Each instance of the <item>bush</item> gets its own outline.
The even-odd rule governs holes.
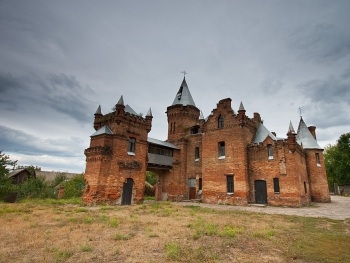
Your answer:
[[[65,182],[61,184],[64,188],[64,198],[70,198],[77,197],[81,197],[84,189],[85,183],[84,178],[84,174],[80,174]]]
[[[44,177],[39,177],[35,178],[32,178],[22,183],[19,187],[19,196],[21,199],[26,198],[55,198],[56,196],[54,189],[49,184]]]

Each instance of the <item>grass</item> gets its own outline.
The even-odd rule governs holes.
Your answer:
[[[350,251],[347,246],[350,242],[350,220],[338,220],[252,213],[240,211],[228,211],[202,208],[196,205],[185,207],[167,202],[155,202],[129,206],[109,206],[87,207],[77,204],[77,200],[61,202],[27,200],[20,203],[10,204],[0,203],[0,239],[6,241],[6,245],[0,247],[0,263],[7,262],[261,262],[296,262],[300,263],[313,262],[335,263],[340,262],[350,262]]]

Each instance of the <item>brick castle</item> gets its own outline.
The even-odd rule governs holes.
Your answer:
[[[286,138],[279,138],[265,127],[259,114],[255,112],[253,118],[249,118],[241,102],[237,112],[232,109],[231,98],[221,99],[206,119],[195,104],[184,78],[172,104],[167,107],[168,129],[168,139],[163,141],[147,137],[152,125],[152,113],[150,108],[145,117],[140,116],[129,105],[125,105],[122,96],[118,102],[113,112],[103,115],[99,106],[95,114],[94,123],[95,133],[91,135],[90,147],[85,150],[86,160],[85,180],[86,184],[83,195],[83,201],[87,204],[107,203],[125,205],[142,202],[144,198],[146,171],[154,172],[159,180],[156,186],[156,200],[178,201],[192,199],[199,199],[206,203],[241,205],[254,203],[281,206],[299,206],[306,205],[313,201],[318,202],[330,202],[328,186],[322,148],[318,145],[314,126],[307,127],[302,117],[296,132],[291,123],[286,129]]]

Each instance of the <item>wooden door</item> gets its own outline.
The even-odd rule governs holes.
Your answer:
[[[131,205],[132,199],[133,181],[131,178],[127,178],[126,183],[125,181],[123,187],[122,200],[121,205]]]
[[[257,180],[254,182],[255,192],[255,202],[258,204],[267,204],[267,192],[266,181],[264,180]]]

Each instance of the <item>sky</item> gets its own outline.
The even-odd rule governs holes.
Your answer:
[[[162,140],[167,140],[167,125],[166,108],[171,105],[183,80],[182,70],[187,72],[186,80],[194,101],[206,118],[221,99],[231,98],[233,111],[237,111],[242,100],[248,117],[252,118],[254,112],[259,112],[267,128],[277,133],[277,137],[286,137],[290,121],[297,130],[301,114],[307,126],[316,125],[317,140],[321,147],[335,143],[339,136],[350,131],[350,1],[330,0],[295,0],[235,1],[177,0],[138,0],[122,1],[62,0],[58,1],[38,0],[0,0],[0,149],[13,160],[18,160],[18,164],[40,166],[41,170],[84,173],[85,165],[84,149],[89,148],[90,136],[94,133],[93,120],[95,111],[100,104],[103,114],[109,113],[122,95],[125,103],[144,116],[151,107],[153,115],[152,129],[148,136]]]

